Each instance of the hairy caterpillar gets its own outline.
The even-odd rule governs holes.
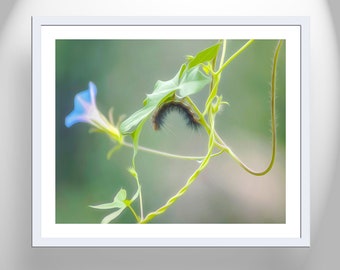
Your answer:
[[[179,101],[173,100],[163,104],[157,109],[153,115],[152,120],[154,130],[159,130],[164,124],[165,119],[169,112],[176,111],[184,117],[187,121],[187,126],[195,130],[199,127],[200,127],[200,123],[198,118],[196,114],[192,111],[190,106],[187,105],[181,101]]]

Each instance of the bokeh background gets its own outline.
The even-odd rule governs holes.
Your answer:
[[[128,116],[140,108],[147,93],[152,93],[156,80],[169,80],[175,75],[187,55],[194,55],[201,50],[214,44],[215,40],[57,40],[56,45],[56,154],[56,223],[98,223],[111,211],[93,209],[88,206],[111,201],[120,188],[125,188],[131,198],[136,189],[135,181],[126,170],[131,165],[132,149],[123,148],[114,154],[110,160],[106,160],[106,154],[114,145],[104,134],[89,134],[89,124],[78,124],[70,128],[65,128],[64,121],[66,115],[72,111],[74,95],[80,91],[88,88],[88,82],[93,81],[98,89],[97,104],[100,111],[106,116],[110,107],[114,107],[114,117],[116,121],[120,115]],[[164,214],[154,219],[152,223],[285,223],[285,46],[283,46],[279,57],[276,95],[278,143],[277,159],[271,172],[261,177],[252,176],[239,167],[229,156],[224,155],[214,158],[185,195],[181,198]],[[253,169],[260,170],[267,166],[271,155],[270,109],[270,86],[273,55],[277,40],[258,40],[229,65],[223,73],[219,91],[230,105],[224,107],[217,117],[216,128],[221,136],[239,157]],[[139,152],[136,162],[143,192],[144,214],[154,210],[161,206],[183,186],[190,175],[198,166],[197,162],[171,159],[147,153]],[[167,152],[188,155],[204,155],[207,145],[207,137],[203,129],[196,132],[187,128],[182,118],[174,112],[167,117],[166,126],[161,130],[156,132],[152,130],[151,120],[146,124],[140,139],[141,145]],[[229,40],[227,44],[227,57],[243,45],[246,40]],[[192,97],[201,109],[207,96],[208,88]],[[126,223],[135,222],[130,212],[126,210],[115,222]],[[136,200],[135,209],[140,209]]]

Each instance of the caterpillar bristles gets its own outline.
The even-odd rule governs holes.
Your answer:
[[[154,130],[160,130],[164,125],[166,117],[169,113],[173,111],[177,111],[180,115],[182,115],[187,122],[187,126],[195,130],[197,130],[201,125],[197,116],[192,110],[190,106],[187,105],[183,102],[179,100],[173,100],[163,104],[157,109],[153,115],[152,120]]]

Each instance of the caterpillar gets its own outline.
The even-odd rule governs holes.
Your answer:
[[[187,121],[187,126],[195,130],[197,130],[200,126],[201,125],[197,116],[191,109],[192,108],[181,101],[176,100],[172,100],[170,101],[165,103],[160,106],[154,113],[152,119],[153,127],[155,131],[160,130],[163,125],[164,125],[165,119],[169,112],[176,111],[184,117]]]

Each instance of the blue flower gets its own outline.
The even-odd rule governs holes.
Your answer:
[[[75,96],[74,101],[74,109],[71,113],[66,116],[65,120],[65,124],[68,128],[72,126],[77,123],[82,123],[80,122],[88,123],[96,127],[100,131],[107,133],[116,140],[121,141],[122,137],[118,129],[104,117],[97,108],[96,102],[96,98],[97,90],[96,86],[93,82],[89,82],[89,89],[80,92]]]

